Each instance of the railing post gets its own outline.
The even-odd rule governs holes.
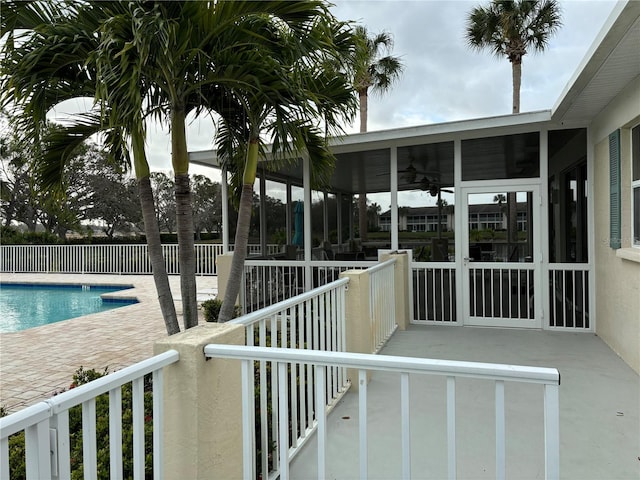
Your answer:
[[[164,376],[164,478],[204,479],[219,478],[242,478],[242,415],[241,370],[239,361],[216,359],[207,361],[203,353],[204,346],[211,343],[238,345],[245,345],[245,329],[242,325],[206,323],[158,341],[154,347],[156,355],[173,348],[180,353],[180,361],[165,368]]]
[[[394,273],[395,302],[396,303],[395,316],[396,323],[399,330],[406,330],[410,322],[410,313],[409,270],[410,266],[407,252],[382,254],[380,260],[383,262],[391,258],[396,258]]]
[[[545,480],[558,479],[560,476],[560,466],[559,413],[559,386],[552,384],[544,384],[544,412],[545,468]]]
[[[345,294],[346,314],[346,351],[352,353],[361,353],[370,354],[374,352],[372,324],[372,314],[370,310],[370,276],[367,270],[351,270],[340,273],[340,277],[349,277],[348,287]],[[351,382],[351,388],[357,391],[359,386],[358,375],[358,370],[347,369],[347,377]],[[367,383],[370,377],[370,372],[367,372]]]
[[[223,254],[218,254],[216,260],[216,270],[218,278],[218,298],[223,299],[225,295],[226,291],[226,286],[229,280],[233,253],[227,253]],[[242,291],[244,287],[242,284],[241,291]],[[238,301],[236,299],[236,304]]]

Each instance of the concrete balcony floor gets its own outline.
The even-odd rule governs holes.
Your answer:
[[[556,367],[560,372],[560,419],[561,477],[567,479],[640,479],[640,378],[601,339],[592,334],[579,333],[459,327],[414,326],[393,336],[380,354],[537,366]],[[456,385],[457,476],[468,479],[495,478],[495,443],[494,382],[461,378]],[[411,478],[438,479],[447,477],[445,378],[411,376]],[[542,386],[505,383],[506,418],[506,478],[544,478]],[[399,381],[397,376],[380,372],[372,375],[368,388],[369,479],[393,479],[401,476]],[[358,395],[349,391],[330,414],[328,421],[327,479],[358,479]],[[314,437],[292,461],[291,479],[316,478],[317,445]]]

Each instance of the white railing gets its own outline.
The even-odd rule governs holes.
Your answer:
[[[447,262],[412,262],[413,293],[413,322],[456,323],[456,270],[454,264]]]
[[[134,274],[152,274],[152,268],[147,256],[147,244],[120,244],[118,245],[8,245],[0,246],[0,272],[7,273],[69,273]],[[223,253],[223,246],[219,244],[195,244],[196,275],[216,275],[216,258]],[[165,244],[162,245],[165,264],[168,274],[179,274],[178,244]],[[277,254],[281,249],[280,245],[270,244],[266,246],[268,255]],[[247,249],[250,255],[260,254],[260,245],[250,244]],[[229,248],[233,252],[233,245]]]
[[[337,367],[331,369],[322,387],[315,383],[312,369],[303,365],[292,365],[283,373],[268,361],[260,361],[254,372],[252,365],[251,380],[255,379],[259,394],[255,401],[259,406],[259,433],[255,443],[261,454],[257,467],[264,479],[269,478],[300,449],[316,426],[318,409],[313,401],[314,395],[322,395],[324,405],[333,405],[346,391],[348,387],[345,370]],[[274,348],[278,347],[339,353],[346,351],[345,291],[349,280],[344,278],[234,320],[229,323],[245,325],[247,344]],[[278,379],[283,380],[286,375],[290,397],[279,392]],[[284,443],[276,433],[284,427],[294,433]],[[279,410],[288,397],[291,401],[291,406],[286,415],[276,415]],[[254,390],[251,385],[252,400]],[[282,458],[283,451],[288,454]],[[278,421],[284,418],[288,421]]]
[[[549,327],[577,330],[592,330],[590,321],[589,270],[589,264],[568,264],[550,264],[549,269]]]
[[[397,327],[395,312],[396,304],[394,283],[395,285],[395,269],[396,259],[390,259],[367,269],[369,276],[369,303],[371,315],[374,351],[371,353],[377,353],[391,336]]]
[[[307,372],[313,372],[316,389],[313,402],[317,425],[317,478],[326,479],[327,445],[327,410],[324,406],[324,386],[328,376],[327,371],[337,367],[358,369],[359,478],[368,479],[367,384],[367,371],[393,372],[400,377],[400,390],[402,471],[397,473],[396,478],[411,478],[411,451],[410,376],[435,375],[446,377],[446,435],[448,479],[455,479],[457,464],[456,437],[456,379],[465,377],[494,381],[495,430],[478,435],[479,440],[495,436],[496,479],[506,479],[507,443],[505,433],[505,382],[543,384],[545,479],[558,479],[560,447],[559,436],[559,391],[560,377],[557,369],[508,365],[348,353],[223,345],[206,345],[204,350],[207,357],[240,359],[242,364],[243,406],[243,478],[255,478],[253,404],[254,389],[253,362],[271,362],[277,385],[273,393],[281,399],[295,398],[291,394],[295,385],[289,383],[288,369],[307,367]],[[279,472],[280,480],[289,479],[289,429],[286,422],[279,422],[278,441],[281,462]],[[273,413],[281,418],[289,418],[289,401],[280,401]],[[423,448],[415,448],[422,455],[427,454]]]
[[[289,260],[254,260],[249,258],[245,262],[243,280],[244,287],[240,292],[240,302],[244,313],[248,313],[295,296],[307,290],[325,285],[338,279],[341,272],[353,269],[365,269],[374,265],[378,262],[350,261],[312,261],[308,262]]]
[[[305,281],[304,264],[295,261],[273,260],[254,260],[246,259],[244,267],[244,272],[241,293],[241,303],[244,313],[249,313],[293,297],[305,291]]]
[[[30,480],[55,479],[70,479],[72,470],[81,465],[84,473],[84,478],[98,478],[98,441],[96,424],[96,403],[99,396],[108,393],[108,446],[111,478],[123,478],[123,446],[122,425],[122,387],[131,383],[133,439],[132,452],[133,471],[127,474],[136,479],[145,479],[145,423],[151,419],[145,417],[145,375],[152,375],[152,415],[153,429],[152,444],[154,478],[162,478],[163,386],[162,368],[179,360],[178,351],[171,350],[63,393],[8,416],[0,419],[0,479],[7,480],[13,478],[10,466],[10,436],[24,432],[26,479]],[[82,459],[71,457],[72,438],[78,438],[80,432],[70,431],[70,410],[81,405],[82,427]],[[21,462],[21,457],[15,460]]]
[[[533,320],[535,316],[534,273],[534,265],[530,263],[517,264],[513,266],[499,263],[481,264],[474,262],[474,266],[469,268],[470,288],[470,316],[475,317],[486,317],[516,319],[526,319]]]

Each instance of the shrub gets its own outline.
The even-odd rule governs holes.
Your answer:
[[[0,235],[3,245],[38,245],[57,244],[61,243],[60,239],[54,234],[46,232],[22,232],[13,227],[2,226],[0,229]]]
[[[109,439],[109,398],[107,393],[96,398],[96,425],[97,463],[98,478],[106,480],[110,478]],[[122,432],[123,474],[124,478],[133,478],[133,436],[132,413],[132,388],[130,383],[122,386]],[[81,480],[84,476],[82,450],[82,410],[80,405],[69,409],[71,480]],[[152,397],[150,376],[145,379],[144,407],[145,463],[145,478],[152,478],[153,474],[152,439],[153,431],[152,412],[153,401]],[[10,463],[10,478],[21,480],[26,478],[24,432],[19,432],[9,438]],[[75,373],[69,388],[74,388],[106,375],[108,370],[101,372],[92,369],[86,370],[81,366]],[[0,413],[5,413],[3,408]]]
[[[222,305],[222,300],[217,298],[203,301],[201,305],[204,313],[205,319],[208,322],[217,322]],[[241,310],[240,306],[236,305],[234,309],[233,319],[241,315]]]

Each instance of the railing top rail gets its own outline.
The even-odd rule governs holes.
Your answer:
[[[316,288],[293,297],[274,304],[230,321],[229,323],[244,325],[249,325],[262,319],[278,313],[288,308],[292,307],[338,287],[348,284],[349,278],[341,278],[325,285]]]
[[[107,392],[179,360],[179,353],[175,350],[169,350],[158,355],[122,369],[88,383],[26,408],[6,417],[0,418],[0,431],[3,438],[20,431],[45,419]]]
[[[553,368],[459,361],[367,354],[281,348],[255,347],[209,344],[204,347],[205,356],[209,358],[219,357],[246,360],[259,360],[334,366],[361,369],[464,377],[558,385],[560,384],[560,375],[557,369]]]
[[[575,270],[588,270],[591,266],[591,264],[587,262],[588,263],[549,263],[549,270],[568,270],[566,271]]]
[[[441,261],[435,262],[429,262],[413,261],[411,265],[415,268],[443,268],[456,269],[456,263],[454,262]]]
[[[0,438],[4,439],[15,433],[19,432],[50,417],[50,406],[44,402],[40,402],[23,409],[8,416],[0,418]]]
[[[398,259],[394,258],[391,258],[383,262],[377,263],[376,265],[372,266],[367,269],[368,273],[374,273],[396,263]]]
[[[307,263],[313,267],[351,267],[366,268],[374,266],[379,262],[375,261],[362,261],[322,260],[313,260]],[[308,264],[303,260],[292,259],[288,260],[263,259],[259,260],[249,258],[245,259],[245,266],[279,266],[286,267],[297,266],[302,267]]]
[[[178,361],[180,353],[175,350],[169,350],[165,352],[122,369],[88,383],[62,393],[48,400],[54,414],[68,409],[115,388],[119,387],[133,380]]]

